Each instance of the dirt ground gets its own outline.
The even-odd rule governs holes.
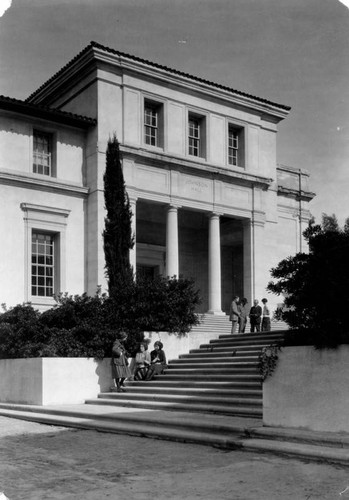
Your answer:
[[[317,499],[330,500],[349,499],[349,467],[320,464],[263,454],[255,454],[238,451],[223,451],[210,447],[113,434],[56,427],[0,417],[0,490],[11,500],[68,500],[72,499],[101,500],[105,499],[128,500],[192,500],[196,499],[219,500],[313,500]]]

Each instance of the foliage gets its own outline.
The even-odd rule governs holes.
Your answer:
[[[343,230],[339,228],[336,216],[328,216],[324,214],[321,225],[316,225],[312,219],[304,234],[309,246],[309,254],[300,253],[282,260],[271,272],[272,277],[276,280],[269,283],[267,288],[273,293],[284,296],[284,307],[279,313],[279,317],[288,323],[291,328],[297,332],[298,337],[305,337],[306,343],[312,342],[316,347],[335,347],[341,343],[349,341],[349,330],[348,321],[349,299],[348,289],[349,277],[349,224],[347,220]]]
[[[89,357],[102,358],[111,354],[112,343],[118,335],[119,330],[109,324],[105,311],[105,304],[106,298],[98,293],[93,297],[89,297],[85,294],[81,296],[60,296],[55,307],[43,313],[38,312],[29,304],[19,305],[0,315],[0,358],[55,357]]]
[[[147,279],[137,279],[137,281],[118,288],[108,303],[110,321],[128,333],[128,339],[126,343],[127,350],[131,353],[136,351],[139,343],[144,339],[143,331],[164,331],[183,335],[189,331],[192,326],[198,323],[198,317],[194,310],[201,301],[199,291],[195,290],[193,279],[166,278],[159,276],[151,280]]]
[[[258,369],[264,382],[268,376],[271,376],[277,365],[278,357],[278,351],[281,351],[281,346],[278,344],[272,344],[262,348],[261,354],[259,355],[258,364]]]
[[[200,302],[199,293],[195,290],[193,280],[178,280],[174,278],[168,279],[160,277],[152,281],[147,280],[127,283],[124,287],[117,288],[113,297],[109,297],[98,290],[95,296],[62,294],[56,297],[57,305],[51,309],[41,313],[28,304],[19,305],[0,314],[0,358],[49,357],[87,357],[102,358],[111,355],[112,343],[122,330],[129,334],[125,347],[133,356],[144,337],[144,331],[166,331],[182,335],[190,330],[191,326],[198,323],[198,318],[194,311],[196,306]]]
[[[129,261],[129,251],[134,247],[134,239],[132,235],[131,228],[132,213],[130,207],[129,199],[126,191],[121,162],[121,155],[117,139],[114,133],[113,139],[109,139],[106,154],[106,169],[104,175],[104,193],[106,213],[105,226],[103,233],[106,275],[108,279],[109,293],[111,297],[115,290],[120,286],[133,280],[133,271]]]

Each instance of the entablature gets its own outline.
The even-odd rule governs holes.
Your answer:
[[[204,177],[215,178],[215,179],[244,186],[254,187],[258,187],[265,190],[269,188],[273,181],[273,179],[261,176],[258,176],[244,172],[239,172],[211,165],[208,163],[203,164],[202,162],[198,161],[185,159],[164,153],[152,152],[148,150],[121,145],[119,150],[123,153],[123,157],[147,165],[160,168],[177,170],[186,173],[198,175]]]

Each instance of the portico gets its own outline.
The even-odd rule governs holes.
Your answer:
[[[232,294],[237,293],[242,294],[244,287],[244,276],[249,276],[251,272],[249,262],[244,263],[243,252],[243,245],[244,225],[248,224],[241,219],[234,219],[221,213],[192,210],[186,207],[156,203],[141,199],[131,199],[131,205],[133,216],[132,223],[135,236],[135,246],[130,255],[130,260],[137,273],[154,276],[158,274],[189,278],[194,278],[203,299],[200,312],[218,315],[228,312]],[[245,266],[249,271],[244,270]]]

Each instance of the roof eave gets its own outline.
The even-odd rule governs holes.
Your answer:
[[[32,116],[36,118],[40,118],[46,120],[79,128],[87,129],[92,126],[96,125],[97,121],[94,119],[68,113],[58,110],[45,108],[41,106],[23,101],[4,97],[6,96],[0,96],[0,109],[17,113],[28,116]]]
[[[49,96],[56,95],[58,90],[63,87],[66,82],[82,75],[82,74],[93,61],[100,61],[115,65],[116,63],[121,67],[134,72],[138,72],[176,85],[180,84],[197,92],[201,92],[212,95],[220,99],[228,100],[238,105],[251,108],[259,112],[266,117],[272,117],[278,121],[284,119],[288,114],[291,108],[289,106],[283,105],[241,92],[225,86],[155,63],[105,47],[95,42],[91,42],[90,44],[26,99],[26,101],[36,103],[45,101]]]

